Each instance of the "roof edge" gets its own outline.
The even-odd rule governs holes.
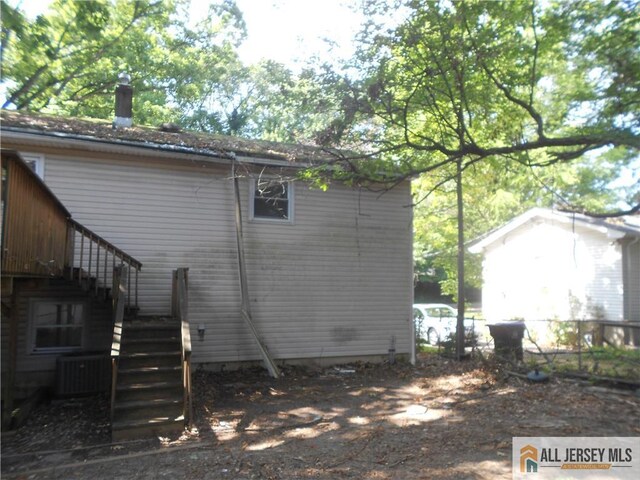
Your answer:
[[[583,227],[593,230],[606,235],[610,238],[615,240],[623,238],[627,235],[640,237],[640,230],[633,227],[620,226],[609,223],[601,219],[596,219],[577,213],[562,212],[546,208],[534,207],[497,228],[471,243],[468,249],[471,253],[481,253],[489,246],[505,236],[529,222],[535,218],[542,218],[567,224],[578,223]]]
[[[107,140],[87,135],[62,133],[17,127],[2,126],[3,137],[9,140],[42,146],[65,147],[80,150],[86,150],[107,153],[130,153],[134,151],[141,156],[149,156],[158,157],[159,152],[163,158],[187,158],[228,165],[232,161],[250,164],[294,168],[306,168],[312,165],[306,162],[295,163],[285,160],[273,159],[208,149],[184,147],[174,145],[114,139]],[[91,145],[95,148],[86,148]]]

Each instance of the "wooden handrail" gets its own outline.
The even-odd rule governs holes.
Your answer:
[[[183,381],[183,390],[184,394],[183,403],[183,417],[188,428],[191,428],[193,419],[192,383],[191,380],[191,355],[192,351],[190,329],[188,313],[188,268],[179,268],[173,272],[172,293],[172,314],[177,317],[181,325],[181,350]]]
[[[126,263],[138,270],[142,268],[142,263],[140,262],[117,247],[78,222],[70,217],[68,220],[69,225],[76,231],[91,240],[97,243],[107,251],[113,252],[114,256],[121,259],[122,263]]]
[[[73,246],[76,245],[76,232],[80,235],[79,250],[79,258],[77,280],[79,284],[83,286],[83,269],[86,265],[88,271],[86,275],[95,279],[95,294],[98,295],[100,283],[105,289],[103,294],[107,299],[107,273],[109,256],[111,254],[112,266],[121,265],[128,265],[127,294],[127,306],[132,307],[131,302],[134,301],[134,308],[138,307],[138,274],[142,266],[142,263],[78,222],[70,218],[67,221],[69,231],[67,243],[70,247],[65,260],[65,266],[68,270],[70,280],[75,280],[74,268],[76,265]],[[85,242],[89,247],[88,259],[85,259]],[[131,282],[131,270],[135,271],[135,282]],[[131,284],[134,283],[135,294],[131,294]],[[95,243],[95,261],[93,251]],[[89,289],[89,284],[84,287]],[[95,262],[95,270],[92,269]]]
[[[111,421],[113,421],[119,361],[121,346],[126,296],[126,287],[127,269],[123,266],[116,266],[113,271],[113,323],[113,330],[111,352],[112,375],[111,394]]]

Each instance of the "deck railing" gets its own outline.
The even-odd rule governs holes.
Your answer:
[[[181,349],[184,399],[183,402],[183,417],[188,428],[191,428],[193,419],[192,383],[191,382],[191,352],[192,354],[190,329],[188,311],[188,268],[179,268],[173,272],[172,293],[172,315],[180,320],[181,328]]]
[[[77,281],[85,290],[94,289],[96,295],[101,294],[107,299],[113,269],[118,265],[128,265],[127,294],[127,308],[138,308],[138,274],[143,264],[73,219],[70,213],[48,187],[14,151],[2,150],[1,159],[2,185],[2,260],[1,268],[3,276],[56,277],[66,275],[68,279]]]
[[[111,274],[117,266],[128,266],[125,270],[127,277],[126,281],[127,289],[127,309],[138,308],[138,277],[142,264],[137,260],[90,230],[73,219],[68,220],[69,237],[68,266],[73,268],[68,268],[69,279],[76,281],[87,290],[93,288],[97,296],[100,292],[106,299],[108,294],[107,287]],[[104,287],[101,291],[100,284]],[[95,281],[91,283],[93,277]]]

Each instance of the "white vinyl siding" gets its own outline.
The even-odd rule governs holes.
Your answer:
[[[559,319],[592,319],[601,313],[609,320],[622,320],[623,290],[621,255],[621,245],[600,232],[568,224],[545,220],[530,222],[509,233],[486,249],[483,264],[483,310],[485,317],[491,321],[514,319],[536,320]]]
[[[275,359],[313,359],[386,354],[394,340],[397,353],[411,353],[411,337],[411,200],[408,182],[383,195],[333,184],[327,192],[309,189],[304,183],[295,182],[295,224],[249,221],[250,180],[240,180],[249,293],[255,324]],[[229,170],[208,164],[156,161],[149,159],[102,159],[47,155],[46,182],[78,221],[142,262],[139,297],[142,315],[169,313],[172,269],[189,266],[190,310],[195,362],[229,362],[260,359],[259,352],[241,318],[234,217],[233,188]],[[204,339],[197,339],[198,323],[206,327]]]
[[[624,247],[625,254],[623,256],[623,269],[625,276],[625,309],[624,316],[625,320],[634,321],[640,321],[640,239],[632,239]]]

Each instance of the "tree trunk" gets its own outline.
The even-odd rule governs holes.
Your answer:
[[[462,176],[462,160],[458,158],[457,163],[456,191],[457,199],[457,214],[458,236],[457,259],[457,268],[458,272],[457,279],[457,307],[458,313],[457,317],[456,340],[456,357],[460,361],[464,354],[465,331],[464,330],[464,305],[465,301],[464,288],[464,230]]]

